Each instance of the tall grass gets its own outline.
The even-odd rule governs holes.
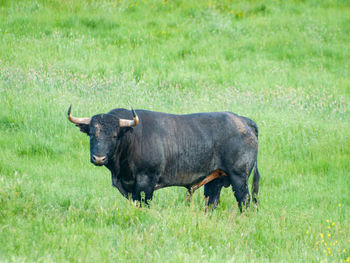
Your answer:
[[[123,262],[182,262],[327,261],[341,262],[350,260],[350,179],[350,68],[350,6],[348,1],[214,1],[158,1],[154,0],[130,1],[3,1],[0,7],[0,261],[11,262]],[[250,210],[240,215],[231,189],[224,189],[218,209],[207,216],[204,212],[203,190],[196,192],[190,204],[185,202],[185,189],[173,188],[158,190],[149,209],[139,209],[121,196],[111,185],[108,169],[94,167],[89,164],[89,139],[66,120],[66,111],[71,102],[75,115],[90,116],[118,107],[130,107],[175,113],[184,113],[228,110],[252,118],[259,125],[259,169],[262,175],[259,199],[259,212]]]

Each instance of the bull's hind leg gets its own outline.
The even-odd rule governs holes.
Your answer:
[[[208,206],[214,209],[218,206],[220,199],[220,195],[222,188],[222,187],[226,187],[230,186],[230,181],[228,177],[227,178],[226,173],[222,172],[222,173],[224,177],[218,178],[208,183],[204,186],[204,193],[206,200],[206,206]]]
[[[247,208],[249,207],[250,199],[250,195],[248,187],[248,175],[245,173],[236,173],[232,172],[228,175],[229,177],[232,185],[232,189],[234,192],[235,197],[238,203],[239,208],[242,213],[242,205],[246,207]]]
[[[222,181],[222,179],[217,179],[207,183],[204,187],[204,194],[206,202],[206,206],[205,209],[207,213],[208,209],[208,208],[215,209],[219,203],[221,190],[224,185],[224,184]]]
[[[244,205],[247,209],[249,207],[250,199],[250,195],[248,187],[248,180],[251,172],[254,166],[256,158],[256,153],[253,151],[247,151],[238,157],[232,165],[228,173],[229,178],[231,183],[234,194],[238,203],[239,208],[241,212]]]

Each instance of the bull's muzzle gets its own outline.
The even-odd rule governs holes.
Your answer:
[[[92,163],[98,166],[101,166],[106,164],[107,162],[107,157],[105,156],[100,156],[92,155],[91,160]]]

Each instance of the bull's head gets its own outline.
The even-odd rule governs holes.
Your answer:
[[[86,133],[90,138],[90,150],[91,162],[97,166],[106,165],[114,153],[119,141],[122,129],[122,128],[131,127],[138,125],[139,119],[135,111],[132,108],[133,120],[121,119],[113,115],[109,114],[99,114],[94,116],[90,118],[78,118],[71,115],[71,104],[68,110],[68,117],[69,121],[75,124],[79,127],[81,132]]]

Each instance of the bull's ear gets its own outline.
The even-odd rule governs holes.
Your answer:
[[[76,124],[76,125],[80,130],[82,132],[87,134],[88,136],[89,134],[89,126],[91,125],[85,124]]]

